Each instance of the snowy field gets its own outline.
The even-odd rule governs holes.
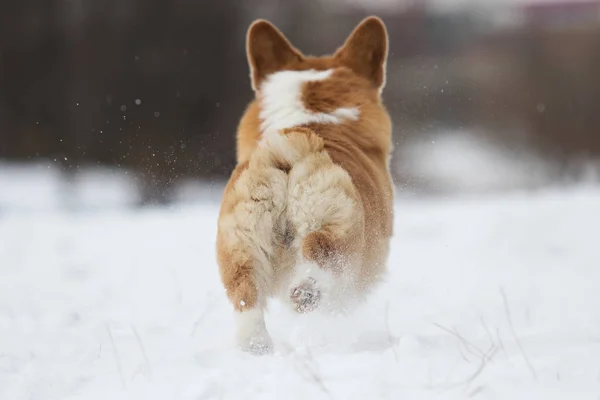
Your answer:
[[[98,186],[80,187],[79,195],[92,200],[89,206],[69,211],[57,206],[56,191],[40,173],[40,181],[26,184],[14,173],[2,175],[0,193],[0,400],[237,399],[594,399],[600,399],[600,188],[576,187],[499,195],[428,198],[399,196],[388,281],[351,317],[297,316],[273,302],[266,319],[278,353],[274,356],[256,357],[232,349],[233,317],[218,278],[214,249],[218,204],[213,198],[162,208],[138,209],[128,206],[135,201],[121,193],[121,184],[106,180],[104,198]],[[100,203],[115,205],[107,208],[93,208]],[[50,197],[55,204],[43,204]]]

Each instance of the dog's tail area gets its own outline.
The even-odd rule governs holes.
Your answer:
[[[294,232],[295,242],[301,258],[333,269],[332,258],[343,259],[356,254],[363,244],[364,212],[358,193],[347,171],[332,161],[324,146],[324,141],[312,129],[305,127],[296,127],[281,130],[274,134],[269,134],[265,136],[250,160],[250,169],[274,168],[283,171],[287,176],[287,185],[285,198],[286,210],[284,219]]]
[[[324,146],[323,140],[311,129],[304,127],[297,127],[284,129],[274,134],[269,135],[264,138],[260,145],[252,156],[250,163],[251,167],[274,167],[288,173],[294,165],[311,154],[317,153],[322,151]]]
[[[250,241],[251,259],[256,262],[252,277],[259,292],[270,285],[275,273],[270,261],[285,258],[285,265],[294,265],[290,275],[281,282],[282,286],[274,290],[280,291],[291,300],[291,304],[299,311],[312,309],[320,301],[322,305],[337,303],[351,293],[356,281],[361,278],[362,255],[365,241],[364,232],[364,210],[360,196],[348,172],[332,160],[325,149],[323,140],[311,128],[297,127],[266,134],[249,161],[247,170],[240,179],[234,192],[244,198],[244,205],[235,207],[236,221],[244,222],[239,231],[252,236]],[[239,213],[251,209],[251,215],[242,217]],[[239,274],[242,269],[238,267],[234,270]]]

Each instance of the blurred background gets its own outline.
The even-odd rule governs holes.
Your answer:
[[[235,130],[246,103],[252,98],[244,47],[246,28],[257,17],[271,20],[306,54],[332,53],[362,18],[374,13],[386,21],[391,39],[385,100],[393,119],[395,151],[392,168],[400,195],[439,195],[533,189],[557,185],[600,182],[600,1],[590,0],[247,0],[127,0],[1,0],[0,23],[0,209],[10,207],[28,209],[51,207],[81,208],[165,204],[207,197],[218,198],[235,162]]]

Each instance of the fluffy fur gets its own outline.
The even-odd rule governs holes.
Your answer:
[[[271,352],[273,346],[264,322],[264,311],[268,297],[279,297],[297,311],[303,313],[326,307],[332,310],[349,310],[384,274],[392,230],[393,208],[392,185],[388,167],[391,150],[391,123],[380,97],[385,81],[385,64],[387,56],[387,34],[383,21],[371,16],[360,23],[342,46],[332,56],[308,57],[293,47],[280,31],[267,21],[259,20],[251,24],[247,37],[247,52],[255,98],[249,105],[240,122],[237,138],[238,163],[225,189],[218,223],[217,256],[222,281],[236,314],[238,346],[258,354]]]
[[[303,101],[302,91],[304,83],[322,81],[330,78],[333,72],[332,70],[319,71],[313,70],[305,71],[282,71],[272,74],[261,86],[261,97],[260,101],[261,111],[260,115],[262,122],[260,127],[263,134],[263,138],[271,136],[280,137],[278,130],[305,125],[309,123],[330,123],[339,124],[344,119],[354,120],[358,119],[359,111],[357,107],[341,108],[327,112],[315,112],[306,108]]]

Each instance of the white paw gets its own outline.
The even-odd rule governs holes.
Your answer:
[[[273,354],[274,350],[272,341],[269,335],[265,332],[264,334],[253,336],[249,338],[245,338],[242,342],[239,343],[239,348],[244,351],[254,355],[264,355]]]
[[[300,313],[305,313],[313,311],[319,306],[321,299],[321,292],[317,287],[317,281],[310,277],[291,290],[290,297],[296,311]]]
[[[286,296],[291,305],[294,310],[300,313],[305,313],[313,311],[326,305],[328,302],[334,286],[334,279],[331,273],[323,269],[314,263],[308,262],[300,262],[295,266],[295,271],[287,290]]]
[[[252,309],[236,313],[237,333],[237,345],[242,350],[256,355],[273,354],[273,343],[266,329],[263,312],[259,309]]]

